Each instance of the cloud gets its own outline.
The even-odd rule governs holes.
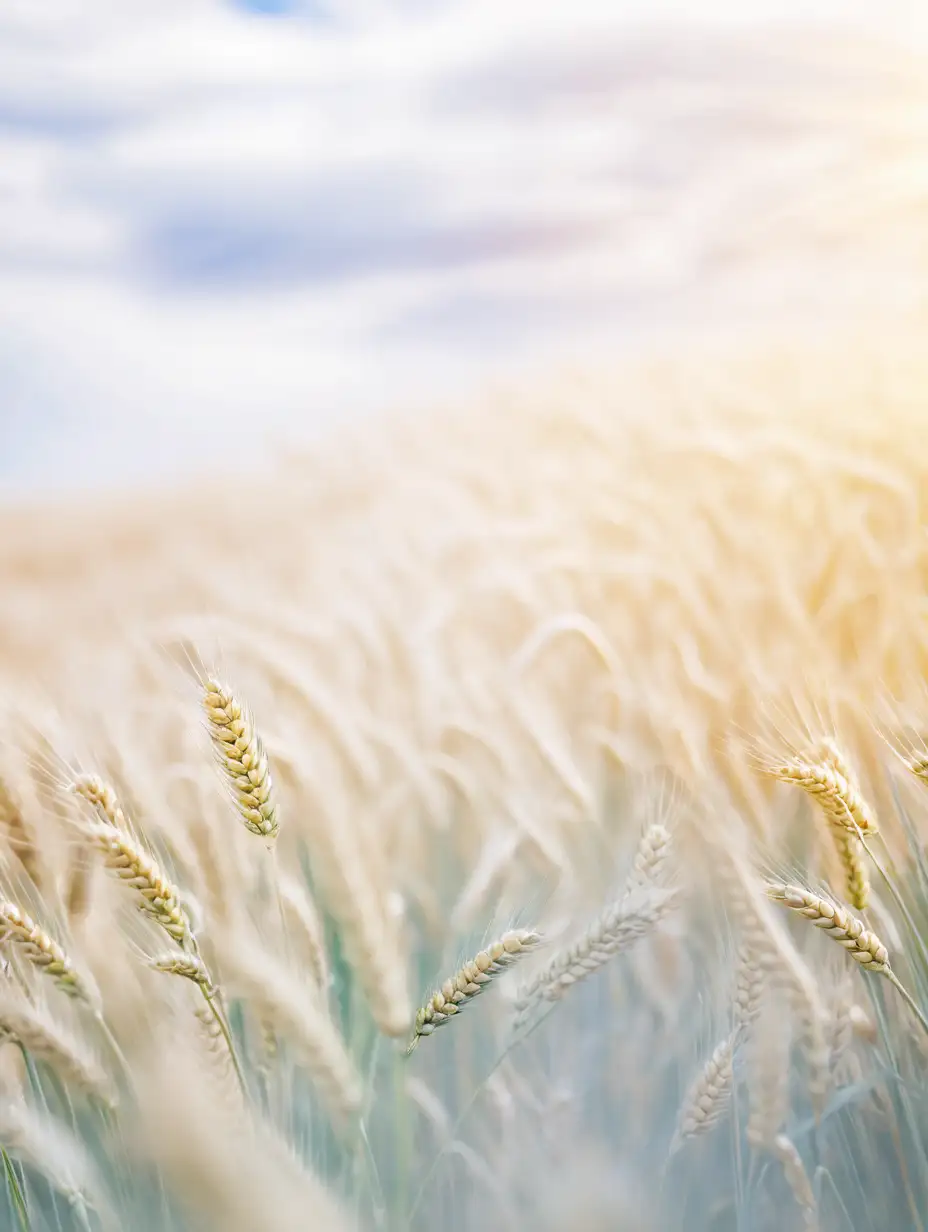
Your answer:
[[[565,356],[609,353],[645,329],[821,308],[831,288],[811,285],[805,264],[811,244],[823,271],[854,254],[860,278],[850,280],[849,302],[872,296],[875,277],[902,302],[924,274],[905,245],[833,226],[838,207],[879,193],[893,133],[919,148],[918,66],[867,37],[835,36],[812,20],[850,23],[868,8],[837,3],[732,5],[719,1],[695,27],[681,2],[466,3],[233,4],[210,0],[59,0],[53,7],[8,0],[0,17],[0,408],[8,483],[106,482],[116,472],[142,475],[175,469],[179,458],[235,457],[238,433],[315,432],[348,415],[435,396]],[[879,14],[883,31],[907,32],[910,7],[900,2]],[[893,208],[907,209],[895,162]]]

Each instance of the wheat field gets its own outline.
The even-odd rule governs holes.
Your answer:
[[[3,1117],[9,1227],[282,1228],[370,1228],[607,1228],[921,1227],[928,1201],[924,1064],[928,988],[922,843],[925,533],[920,330],[681,348],[498,404],[383,424],[248,477],[214,474],[176,492],[118,493],[72,508],[10,506],[3,512],[3,954]]]

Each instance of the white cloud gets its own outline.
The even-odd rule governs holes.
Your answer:
[[[831,43],[825,26],[807,36],[768,30],[763,21],[876,20],[869,5],[797,2],[700,5],[701,29],[682,0],[447,3],[408,11],[367,0],[333,6],[338,20],[319,26],[303,16],[264,20],[220,0],[7,0],[0,16],[0,427],[5,427],[7,479],[25,486],[69,475],[94,483],[122,465],[138,473],[173,467],[179,456],[235,458],[243,434],[320,428],[350,413],[421,399],[558,357],[611,350],[640,331],[683,321],[821,310],[835,299],[834,285],[808,274],[810,245],[822,270],[844,269],[843,309],[884,296],[904,304],[925,273],[897,232],[891,251],[876,228],[829,240],[845,201],[882,194],[881,210],[904,214],[924,168],[925,98],[915,67],[869,38]],[[907,34],[919,9],[901,1],[880,8],[881,33]]]

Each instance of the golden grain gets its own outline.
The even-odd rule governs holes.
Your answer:
[[[272,841],[277,837],[279,830],[278,810],[267,755],[249,712],[230,690],[215,680],[207,680],[204,686],[203,704],[209,731],[220,768],[230,788],[234,802],[246,828],[252,833]]]
[[[845,908],[823,896],[796,885],[770,882],[766,887],[768,896],[808,919],[844,948],[850,956],[866,970],[876,973],[888,972],[890,968],[888,951],[881,941]]]
[[[532,930],[519,929],[508,932],[481,951],[445,982],[416,1013],[414,1033],[406,1051],[411,1054],[421,1038],[431,1034],[458,1014],[484,991],[487,985],[502,974],[540,943],[540,934]]]

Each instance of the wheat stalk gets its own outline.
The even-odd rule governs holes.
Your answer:
[[[844,907],[823,896],[793,884],[768,883],[766,889],[768,896],[808,919],[844,948],[852,958],[865,969],[874,973],[887,973],[890,968],[888,951],[881,941]]]
[[[817,1206],[812,1186],[798,1151],[792,1139],[783,1133],[776,1135],[769,1149],[782,1165],[785,1178],[796,1201],[803,1213],[804,1226],[810,1232],[818,1227]]]
[[[784,762],[763,767],[763,773],[778,780],[798,786],[816,801],[830,822],[850,830],[855,834],[858,830],[865,835],[878,833],[878,823],[875,815],[854,781],[850,779],[830,761],[811,761],[799,757]]]
[[[98,810],[105,821],[115,828],[122,830],[128,829],[125,816],[114,788],[99,776],[92,773],[76,776],[71,785],[71,791],[86,800]]]
[[[112,1084],[97,1060],[87,1051],[79,1039],[49,1015],[47,1011],[6,995],[0,998],[0,1031],[13,1038],[35,1058],[44,1062],[72,1089],[80,1091],[99,1100],[112,1111],[116,1106],[117,1096]]]
[[[465,964],[441,986],[417,1012],[413,1036],[407,1048],[407,1055],[411,1054],[422,1037],[429,1035],[448,1022],[483,992],[485,987],[540,943],[540,934],[532,930],[519,929],[508,932]]]
[[[571,987],[587,978],[649,933],[665,918],[677,901],[678,896],[676,890],[652,890],[637,889],[623,896],[606,910],[587,930],[579,941],[555,954],[545,968],[520,991],[516,1004],[517,1012],[515,1027],[520,1029],[541,1000],[558,1001]]]
[[[70,959],[60,945],[26,913],[12,902],[0,902],[0,940],[13,942],[31,964],[53,979],[59,988],[67,994],[92,1002],[93,998],[85,979],[79,975]]]
[[[685,1140],[708,1133],[725,1115],[730,1103],[733,1081],[733,1059],[736,1034],[731,1034],[718,1044],[690,1088],[683,1102],[671,1151],[675,1152]]]
[[[105,854],[105,865],[118,879],[139,893],[139,909],[154,919],[178,944],[183,945],[190,935],[190,924],[182,907],[180,892],[166,877],[153,857],[131,833],[127,827],[125,817],[112,787],[96,776],[81,776],[72,783],[72,791],[92,803],[97,809],[103,820],[82,826],[84,836]]]
[[[278,811],[267,755],[248,710],[228,689],[211,678],[204,685],[203,704],[210,734],[220,767],[231,789],[234,802],[246,828],[252,833],[272,841],[276,839],[279,830]]]
[[[666,869],[671,849],[671,838],[669,830],[662,823],[653,823],[646,830],[640,841],[626,887],[626,892],[630,892],[633,888],[657,884]]]
[[[768,895],[810,920],[840,944],[864,970],[884,975],[893,985],[917,1018],[923,1030],[928,1034],[928,1019],[891,968],[886,946],[854,916],[839,904],[796,885],[770,883],[767,887]]]
[[[189,922],[180,900],[180,892],[162,872],[156,861],[128,831],[117,830],[107,823],[89,823],[85,828],[85,834],[105,855],[104,866],[114,873],[117,879],[139,894],[139,910],[149,916],[181,946],[190,936]]]
[[[871,886],[863,856],[863,846],[860,839],[854,834],[832,826],[835,845],[844,873],[845,892],[849,903],[856,910],[865,911],[870,900]]]
[[[189,980],[205,989],[210,997],[214,996],[216,991],[209,971],[201,957],[197,954],[174,950],[149,960],[149,967],[163,973],[176,975]]]
[[[845,892],[850,904],[855,910],[862,911],[866,909],[869,899],[871,886],[863,856],[863,846],[856,830],[847,830],[846,817],[840,822],[831,821],[830,826],[837,854],[844,873]],[[859,783],[852,766],[834,739],[826,736],[819,740],[813,755],[829,765],[848,782],[853,792],[862,799]]]

